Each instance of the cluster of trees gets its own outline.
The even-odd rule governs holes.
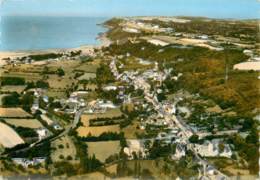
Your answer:
[[[102,65],[101,63],[98,69],[97,67],[96,76],[96,80],[99,87],[102,87],[103,84],[106,84],[111,83],[115,81],[114,77],[111,71],[109,66],[106,64],[102,63]]]
[[[92,126],[100,126],[111,125],[118,124],[122,121],[124,121],[124,115],[122,115],[122,116],[110,118],[101,118],[91,119],[89,122],[91,127]]]
[[[19,100],[20,95],[18,93],[14,92],[8,95],[3,97],[2,100],[2,105],[5,107],[14,107],[20,105],[20,98]]]
[[[50,157],[51,149],[50,142],[48,141],[44,141],[41,145],[37,146],[35,146],[31,148],[26,151],[19,151],[15,152],[15,150],[20,149],[22,148],[20,147],[25,147],[29,145],[27,144],[23,145],[19,145],[13,148],[9,149],[8,150],[10,157],[14,158],[16,157],[23,158],[27,158],[31,159],[35,157],[45,157],[47,158],[46,163],[49,164],[50,162]]]
[[[171,153],[173,154],[175,153],[176,145],[174,144],[162,144],[159,140],[155,140],[151,148],[150,147],[149,156],[151,159],[155,159],[159,157],[166,157],[170,155]]]
[[[24,94],[21,97],[18,93],[14,92],[8,95],[3,97],[2,99],[2,103],[4,107],[11,107],[22,106],[22,107],[25,111],[30,112],[30,109],[33,103],[34,97],[32,92],[28,92]]]
[[[34,130],[30,128],[20,127],[14,127],[14,130],[21,136],[25,138],[30,137],[38,137],[38,135],[35,130]]]
[[[100,136],[96,137],[98,136],[93,136],[90,134],[86,137],[78,137],[81,141],[90,142],[103,141],[116,140],[120,140],[125,139],[124,137],[124,133],[120,132],[121,133],[106,132],[102,133]]]
[[[63,54],[59,53],[48,53],[46,54],[31,55],[28,56],[28,57],[33,60],[38,61],[49,59],[53,59],[58,58],[63,56]],[[26,58],[25,56],[24,58]]]
[[[48,89],[49,87],[49,83],[43,80],[39,80],[35,82],[28,82],[27,85],[26,90],[33,88],[39,88]]]
[[[74,57],[80,55],[82,52],[82,50],[77,50],[79,51],[71,51],[70,53],[70,57]]]
[[[246,160],[248,162],[248,166],[249,170],[252,174],[257,174],[259,170],[258,157],[259,159],[259,151],[258,132],[256,126],[254,129],[253,127],[246,139],[243,138],[238,134],[232,136],[228,138],[228,143],[233,144],[234,144],[236,152],[237,151],[239,155],[239,156]]]
[[[1,84],[2,86],[7,85],[24,85],[25,83],[25,79],[20,77],[1,77]]]
[[[120,90],[115,90],[105,91],[101,89],[99,92],[99,94],[100,98],[112,101],[114,104],[118,104],[122,102],[118,97],[119,91]]]

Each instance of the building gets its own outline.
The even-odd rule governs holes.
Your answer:
[[[175,154],[170,157],[174,160],[178,160],[182,157],[186,155],[186,153],[185,146],[181,144],[177,144],[175,152]]]
[[[211,141],[207,141],[203,144],[202,145],[198,144],[195,144],[194,148],[196,152],[202,156],[207,157],[214,157],[218,156],[221,157],[225,157],[230,158],[232,154],[232,152],[229,145],[228,144],[224,144],[224,148],[222,152],[219,147],[220,142],[217,140],[213,140]]]

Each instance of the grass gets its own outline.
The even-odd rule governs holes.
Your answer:
[[[33,117],[28,113],[23,110],[24,109],[19,108],[0,108],[0,117],[11,118],[24,118]]]
[[[79,160],[76,159],[76,150],[75,146],[73,142],[69,136],[64,136],[56,140],[51,143],[51,147],[55,150],[52,150],[51,154],[51,158],[53,162],[60,162],[65,160],[66,162],[67,157],[70,156],[72,157],[72,160],[67,160],[68,162],[73,163],[79,163]],[[65,158],[63,159],[60,158],[61,155]]]
[[[15,92],[19,93],[23,92],[26,87],[27,86],[22,85],[20,86],[2,86],[0,90],[0,91],[5,92]]]
[[[8,123],[17,127],[22,127],[36,129],[41,128],[44,126],[36,119],[5,119],[7,123]]]
[[[121,147],[120,146],[120,141],[106,141],[102,142],[89,142],[87,143],[88,147],[88,152],[89,156],[93,156],[91,155],[95,154],[95,157],[102,162],[106,162],[104,161],[110,156],[120,152]]]
[[[89,127],[89,120],[99,118],[108,118],[117,117],[122,115],[121,111],[118,109],[112,109],[103,114],[92,114],[82,115],[81,120],[83,126],[80,126],[77,130],[79,136],[84,137],[89,135],[90,134],[94,136],[98,136],[105,132],[119,132],[120,130],[120,129],[119,125],[102,126],[96,127]]]
[[[116,133],[120,132],[120,128],[119,125],[112,125],[108,126],[104,126],[96,127],[92,127],[80,126],[77,130],[79,136],[81,137],[85,137],[89,135],[90,133],[93,136],[100,136],[102,133],[107,132],[112,132]]]

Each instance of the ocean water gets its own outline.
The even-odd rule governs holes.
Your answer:
[[[107,20],[107,18],[87,17],[45,17],[35,16],[31,17],[19,16],[7,16],[1,18],[1,22],[0,51],[8,51],[31,50],[38,50],[54,48],[70,48],[77,47],[83,45],[97,45],[101,43],[97,38],[99,34],[105,32],[106,28],[101,25],[100,24]]]

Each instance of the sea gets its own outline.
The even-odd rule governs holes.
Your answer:
[[[35,50],[53,49],[60,48],[73,48],[85,45],[98,45],[101,43],[97,38],[100,33],[104,33],[107,29],[101,24],[110,18],[98,17],[58,17],[30,16],[5,16],[1,18],[0,37],[0,51],[12,51]]]

